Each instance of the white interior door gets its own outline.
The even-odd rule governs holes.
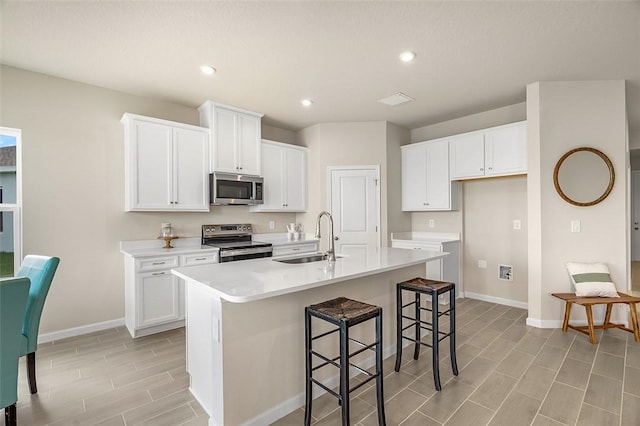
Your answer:
[[[631,193],[632,209],[631,213],[632,219],[631,228],[631,261],[640,261],[640,171],[631,171]]]
[[[365,168],[329,168],[330,177],[329,198],[331,203],[330,208],[334,221],[335,243],[335,252],[350,255],[366,254],[368,250],[378,248],[380,243],[379,232],[379,171],[377,167],[372,166]]]

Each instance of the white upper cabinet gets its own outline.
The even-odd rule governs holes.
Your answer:
[[[250,211],[259,212],[299,212],[306,211],[307,201],[307,148],[266,140],[262,141],[262,175],[264,179],[264,204],[252,206]]]
[[[211,128],[211,148],[210,171],[215,171],[253,175],[261,175],[261,120],[262,114],[212,102],[207,100],[199,108],[201,126]]]
[[[506,125],[450,137],[449,150],[450,148],[451,179],[462,179],[520,174],[527,173],[527,150],[526,121]]]
[[[448,142],[444,140],[439,140],[406,145],[401,147],[402,159],[402,211],[457,210],[458,184],[449,179],[449,161]]]
[[[208,191],[208,168],[209,130],[204,128],[126,113],[121,120],[125,127],[125,211],[209,211]]]

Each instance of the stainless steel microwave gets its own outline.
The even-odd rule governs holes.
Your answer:
[[[254,176],[230,173],[215,172],[210,174],[210,205],[250,205],[263,204],[264,200],[263,195],[263,178],[258,176]]]

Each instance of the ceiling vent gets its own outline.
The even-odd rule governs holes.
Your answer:
[[[405,103],[410,102],[415,100],[415,99],[402,93],[398,93],[385,98],[378,100],[378,102],[391,106],[396,106]]]

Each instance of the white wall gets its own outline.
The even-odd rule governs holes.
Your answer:
[[[145,98],[9,67],[0,68],[0,106],[2,126],[22,129],[23,159],[23,254],[31,253],[60,256],[61,262],[43,312],[41,334],[121,318],[124,314],[123,258],[119,251],[119,241],[125,240],[155,239],[163,222],[171,222],[180,236],[199,236],[201,224],[248,222],[254,224],[256,232],[268,232],[268,220],[276,220],[277,232],[286,232],[285,224],[294,221],[296,214],[249,213],[247,206],[214,207],[210,213],[168,213],[124,212],[124,167],[122,114],[128,112],[198,125],[198,114],[196,108]],[[268,126],[262,131],[265,138],[295,140],[295,133]]]
[[[308,158],[308,182],[310,194],[308,212],[297,215],[297,222],[301,222],[307,231],[314,231],[317,214],[328,207],[327,194],[327,166],[358,166],[363,165],[380,166],[380,174],[381,246],[387,246],[387,156],[386,138],[387,134],[387,122],[379,122],[331,123],[318,124],[301,130],[298,134],[297,140],[304,146],[309,147]]]
[[[553,292],[571,292],[572,288],[564,265],[567,261],[589,262],[598,261],[607,263],[619,290],[627,289],[629,281],[627,207],[628,181],[627,156],[628,146],[626,122],[625,81],[540,82],[527,86],[528,156],[527,202],[528,208],[529,324],[556,326],[562,318],[563,304],[549,295]],[[591,207],[578,207],[565,202],[555,191],[552,177],[556,162],[566,151],[581,146],[589,146],[601,150],[612,160],[617,180],[609,197],[599,204]],[[581,233],[570,233],[571,220],[581,220]],[[575,308],[571,316],[584,318],[584,313]]]

